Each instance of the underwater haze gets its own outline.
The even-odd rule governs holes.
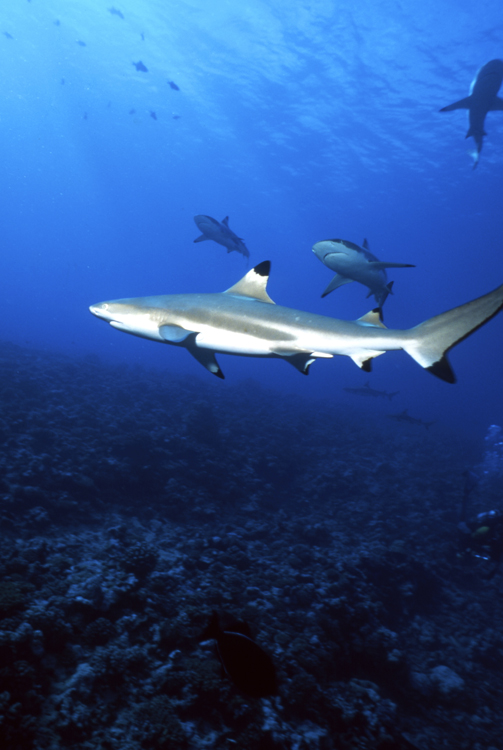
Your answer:
[[[423,367],[404,351],[388,351],[361,370],[349,356],[330,356],[322,335],[307,377],[300,372],[314,351],[278,358],[218,354],[213,374],[183,346],[168,346],[116,330],[97,317],[121,322],[98,303],[140,297],[224,292],[250,272],[247,284],[260,301],[234,294],[216,298],[235,314],[230,325],[247,331],[255,309],[264,338],[280,341],[280,306],[346,321],[366,319],[349,330],[392,338],[378,326],[377,297],[388,329],[407,329],[503,286],[503,101],[495,98],[503,69],[502,0],[293,0],[3,0],[0,9],[0,322],[0,746],[14,750],[216,750],[230,747],[252,750],[499,750],[503,733],[503,313],[496,314],[503,287],[477,319],[473,309],[435,322],[406,340]],[[320,262],[326,248],[351,250],[354,263],[372,256],[392,266],[374,298],[358,280],[323,295],[341,258]],[[458,382],[449,384],[427,370],[446,375],[436,337],[443,343]],[[277,306],[264,304],[265,261],[272,262],[267,292]],[[178,345],[181,330],[168,322],[164,334]],[[470,109],[452,107],[472,92]]]
[[[268,292],[276,303],[343,319],[359,318],[374,305],[361,285],[351,284],[320,298],[332,275],[310,251],[314,242],[338,236],[361,245],[364,236],[379,260],[416,264],[415,269],[387,271],[395,289],[384,307],[387,326],[404,329],[487,292],[502,282],[503,112],[489,112],[480,164],[473,171],[466,110],[440,114],[438,109],[467,95],[478,68],[502,54],[503,26],[498,2],[468,3],[416,3],[246,2],[125,2],[117,9],[97,0],[64,3],[18,0],[2,10],[0,51],[2,66],[1,152],[3,165],[1,283],[2,338],[27,346],[77,354],[90,351],[113,362],[141,362],[166,371],[209,377],[185,351],[123,336],[89,317],[88,305],[104,300],[157,294],[224,291],[248,270],[243,256],[212,242],[192,244],[199,233],[193,215],[230,216],[230,227],[245,240],[251,254],[250,267],[268,258],[273,262]],[[390,353],[373,363],[372,384],[407,395],[409,411],[483,435],[489,423],[502,421],[502,320],[497,318],[450,354],[458,385],[450,387],[423,372],[403,353]],[[281,361],[220,357],[221,368],[232,383],[250,377],[278,390],[339,400],[344,386],[361,385],[369,378],[345,358],[315,362],[307,379]]]

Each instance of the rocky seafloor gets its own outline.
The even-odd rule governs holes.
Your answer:
[[[431,430],[372,417],[371,410],[350,402],[337,408],[269,391],[256,383],[221,384],[103,363],[92,357],[75,360],[3,343],[0,350],[0,745],[11,750],[85,750],[195,749],[292,750],[364,748],[384,750],[501,750],[503,733],[503,572],[488,580],[488,562],[458,559],[456,531],[464,470],[481,460],[483,448],[438,426]],[[213,610],[247,620],[258,643],[272,656],[278,672],[279,696],[258,700],[241,695],[222,675],[211,642],[198,642]]]

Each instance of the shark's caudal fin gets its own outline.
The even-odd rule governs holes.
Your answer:
[[[453,383],[457,381],[448,361],[446,355],[449,350],[472,333],[497,314],[503,307],[503,284],[495,290],[479,298],[434,317],[407,331],[409,340],[404,343],[403,348],[418,364],[446,382]]]

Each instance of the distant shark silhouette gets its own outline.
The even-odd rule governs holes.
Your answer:
[[[503,99],[497,96],[503,80],[503,61],[495,58],[483,66],[478,72],[475,79],[471,84],[469,96],[441,109],[440,112],[452,111],[458,109],[469,109],[469,128],[465,137],[473,137],[477,147],[475,151],[471,154],[474,160],[473,169],[477,166],[483,143],[483,137],[487,135],[484,129],[484,124],[486,116],[489,111],[503,111]]]
[[[370,289],[368,296],[374,295],[377,304],[381,309],[387,297],[392,291],[393,282],[387,282],[386,268],[395,268],[416,267],[410,264],[381,262],[371,253],[366,238],[363,242],[363,248],[349,241],[340,239],[319,241],[313,245],[312,250],[319,259],[330,269],[337,272],[334,277],[321,296],[325,297],[332,291],[352,281],[357,281]]]
[[[436,421],[431,421],[427,422],[415,417],[409,416],[406,408],[403,412],[396,414],[392,414],[386,415],[390,418],[399,421],[407,422],[411,424],[421,425],[428,429]]]
[[[242,239],[237,236],[228,226],[229,218],[227,215],[221,223],[209,216],[205,215],[197,215],[193,218],[197,226],[203,234],[194,240],[195,244],[206,240],[212,240],[226,247],[228,253],[236,251],[242,254],[248,259],[250,254]]]
[[[393,397],[399,394],[399,391],[395,392],[390,392],[373,389],[367,381],[363,387],[345,387],[343,390],[349,393],[356,395],[366,396],[378,398],[380,397],[387,398],[391,401]]]

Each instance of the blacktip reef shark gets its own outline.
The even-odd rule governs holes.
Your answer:
[[[393,397],[399,394],[399,391],[389,393],[385,391],[378,390],[371,387],[369,382],[367,381],[363,387],[345,387],[343,390],[349,393],[356,395],[378,398],[387,398],[391,401]]]
[[[402,330],[387,329],[381,321],[379,308],[354,321],[340,320],[277,305],[270,298],[266,289],[270,271],[270,261],[262,261],[234,285],[222,293],[178,294],[123,299],[95,304],[89,308],[92,314],[119,330],[140,337],[185,348],[207,369],[219,378],[225,378],[215,358],[216,353],[253,357],[281,358],[290,363],[303,374],[307,374],[311,364],[318,358],[329,359],[336,355],[348,356],[364,371],[370,371],[372,359],[391,350],[404,350],[421,366],[446,382],[455,383],[455,376],[445,355],[449,350],[497,314],[503,307],[503,284],[488,294],[430,319],[410,329]]]
[[[469,109],[469,128],[465,137],[473,137],[477,148],[471,154],[474,160],[474,170],[478,163],[483,144],[483,137],[487,135],[484,129],[485,118],[489,111],[503,111],[503,99],[497,96],[503,80],[503,60],[495,59],[487,63],[480,69],[471,85],[469,96],[441,109],[440,112],[452,111],[458,109]]]
[[[312,250],[315,254],[327,267],[336,272],[336,274],[321,296],[325,297],[332,291],[355,280],[370,289],[367,298],[373,294],[378,305],[381,309],[387,297],[392,291],[393,282],[387,282],[386,268],[397,268],[416,267],[410,264],[381,262],[369,250],[369,246],[365,238],[361,247],[351,241],[340,239],[331,239],[318,242],[313,245]]]
[[[411,424],[421,425],[428,429],[436,421],[431,421],[427,422],[415,417],[408,415],[407,408],[401,412],[397,414],[392,415],[392,414],[386,415],[390,418],[399,421],[407,422]]]
[[[194,218],[196,225],[203,234],[194,240],[194,244],[200,242],[207,240],[212,240],[222,245],[227,248],[227,252],[237,251],[247,258],[250,256],[249,252],[242,238],[239,237],[228,227],[229,217],[227,216],[220,222],[209,216],[205,215],[196,215]]]

